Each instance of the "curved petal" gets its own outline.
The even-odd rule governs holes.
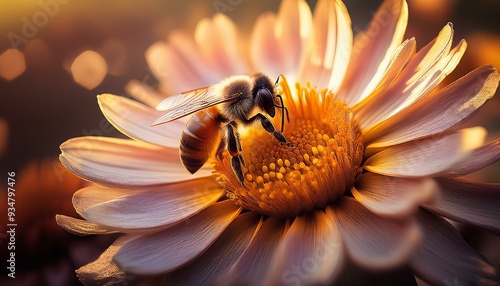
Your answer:
[[[98,224],[114,229],[119,229],[127,232],[131,232],[155,228],[166,228],[178,222],[183,221],[199,212],[219,199],[223,195],[223,190],[212,178],[205,178],[140,190],[122,189],[108,189],[98,186],[87,187],[76,192],[73,197],[73,204],[77,212],[84,218]]]
[[[462,179],[434,178],[440,187],[440,195],[438,200],[424,204],[425,207],[433,212],[456,221],[484,228],[494,232],[500,235],[500,184],[489,184],[469,181]]]
[[[401,178],[384,176],[371,173],[363,173],[351,191],[357,201],[364,205],[368,209],[378,215],[399,218],[405,217],[417,211],[420,204],[426,202],[435,200],[438,193],[437,186],[431,178]]]
[[[193,260],[207,250],[227,227],[238,215],[241,210],[230,201],[228,200],[212,205],[200,213],[184,223],[176,225],[164,231],[133,236],[130,240],[126,241],[113,259],[124,271],[139,274],[157,274],[167,272],[178,268]]]
[[[228,227],[204,254],[194,261],[174,272],[167,274],[163,281],[170,285],[214,285],[217,278],[228,270],[237,260],[249,244],[256,231],[262,223],[262,217],[252,212],[248,212],[238,216]]]
[[[435,136],[390,147],[368,158],[365,163],[364,168],[374,173],[390,176],[399,177],[411,177],[434,176],[444,173],[448,170],[453,168],[455,164],[468,157],[473,149],[481,146],[486,135],[486,131],[481,127],[476,127],[472,128],[464,129],[452,133],[439,136]]]
[[[68,140],[60,146],[61,152],[60,161],[66,168],[81,178],[107,186],[129,187],[134,186],[146,186],[178,182],[211,176],[211,170],[208,166],[201,168],[196,174],[191,174],[185,169],[180,160],[178,150],[169,148],[164,148],[132,140],[102,137],[81,137]]]
[[[103,234],[108,234],[117,233],[117,231],[108,228],[98,224],[91,222],[63,215],[56,215],[56,223],[60,226],[65,230],[73,234],[82,236],[86,235]]]
[[[284,238],[279,245],[276,251],[269,269],[267,278],[262,285],[273,285],[290,284],[295,283],[295,285],[329,285],[340,272],[343,265],[344,253],[340,233],[333,219],[333,212],[327,207],[328,217],[324,212],[320,211],[295,218]]]
[[[348,253],[352,260],[361,266],[371,269],[387,269],[402,265],[411,257],[421,240],[421,234],[416,224],[410,220],[400,220],[383,218],[373,214],[352,198],[344,197],[332,208],[335,214],[334,218],[338,225],[345,245]]]
[[[495,268],[465,242],[453,226],[443,219],[423,210],[421,210],[416,217],[424,234],[424,238],[423,242],[411,261],[411,265],[415,273],[426,281],[434,285],[451,285],[455,284],[464,285],[496,285],[498,280]]]
[[[179,143],[180,136],[186,124],[186,120],[178,120],[157,126],[151,126],[154,121],[163,115],[163,113],[133,100],[120,96],[109,94],[103,94],[98,96],[98,100],[99,106],[106,119],[122,133],[134,139],[165,147],[174,148],[179,148]]]
[[[352,106],[367,96],[373,91],[383,78],[389,65],[394,52],[401,43],[403,39],[407,24],[408,18],[408,9],[406,1],[398,0],[386,0],[378,10],[373,19],[367,31],[361,33],[357,35],[352,48],[352,54],[344,81],[338,94],[339,98],[346,101],[348,106]]]
[[[335,92],[337,91],[344,77],[349,61],[352,43],[352,34],[350,17],[344,5],[341,1],[336,1],[320,0],[316,5],[315,11],[313,17],[313,25],[312,32],[308,40],[302,56],[301,61],[297,75],[297,80],[301,82],[309,82],[320,89],[324,88],[328,88]]]
[[[239,53],[237,33],[235,24],[225,15],[221,13],[217,13],[210,19],[204,19],[199,22],[195,31],[195,42],[197,43],[204,58],[209,61],[212,68],[211,72],[219,73],[224,78],[233,75],[244,74],[246,68]]]
[[[491,142],[473,150],[470,155],[465,158],[456,164],[451,168],[442,174],[444,176],[450,177],[466,175],[482,169],[500,160],[500,139],[497,139]]]
[[[272,76],[281,74],[285,74],[293,81],[295,81],[295,74],[299,65],[300,56],[302,53],[305,42],[311,31],[312,17],[308,4],[302,0],[287,0],[281,2],[280,8],[277,15],[270,13],[265,13],[260,16],[255,24],[250,42],[250,56],[256,70],[260,71]]]
[[[353,113],[359,112],[357,111],[364,108],[364,106],[377,98],[382,93],[389,89],[389,88],[397,79],[403,69],[411,57],[415,54],[416,48],[416,41],[413,37],[412,39],[405,40],[394,52],[392,56],[390,64],[388,66],[384,75],[375,89],[371,94],[356,104],[352,107]]]
[[[461,124],[471,118],[483,105],[488,100],[493,97],[499,84],[500,76],[495,67],[491,66],[484,66],[473,71],[453,83],[425,100],[417,103],[405,110],[390,120],[381,123],[363,134],[367,143],[373,141],[367,148],[377,148],[390,146],[422,138],[430,135],[434,135],[445,131]]]
[[[394,84],[387,90],[365,104],[356,113],[361,129],[366,132],[381,122],[387,120],[418,101],[427,97],[450,72],[453,71],[463,55],[467,47],[466,43],[463,39],[454,49],[450,51],[453,38],[453,30],[451,24],[444,27],[436,39],[413,56],[403,70]]]
[[[225,77],[217,72],[205,72],[208,70],[213,70],[212,64],[204,58],[198,46],[192,38],[181,32],[175,31],[169,34],[168,43],[162,42],[155,43],[147,49],[145,54],[148,66],[160,83],[159,89],[167,94],[175,94],[217,83],[219,81]]]
[[[251,61],[255,69],[269,75],[278,74],[283,73],[284,67],[284,60],[282,57],[280,45],[273,29],[269,27],[276,27],[276,14],[269,12],[260,15],[254,26],[250,42],[250,49],[249,49]]]
[[[75,272],[81,282],[86,285],[127,285],[135,281],[138,278],[133,275],[126,273],[115,264],[113,258],[118,251],[129,238],[129,235],[118,239],[107,249],[100,255],[98,259],[77,269]]]
[[[215,285],[261,285],[264,278],[267,273],[276,248],[283,238],[285,233],[288,228],[288,224],[285,220],[269,217],[258,230],[255,236],[238,260],[230,269],[226,274],[220,277]]]

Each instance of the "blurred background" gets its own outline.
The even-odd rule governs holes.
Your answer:
[[[58,162],[59,145],[69,138],[87,135],[118,137],[122,135],[107,124],[97,105],[96,95],[107,92],[127,96],[124,87],[132,79],[154,86],[156,82],[144,58],[145,50],[156,41],[165,40],[170,30],[181,29],[192,35],[199,20],[224,9],[224,13],[236,22],[243,44],[246,40],[258,15],[264,11],[277,11],[280,1],[218,0],[167,1],[157,0],[129,1],[22,0],[20,1],[0,1],[0,178],[7,183],[7,172],[16,171],[16,220],[18,224],[16,242],[16,280],[6,278],[5,267],[1,267],[0,285],[78,285],[73,270],[95,259],[115,237],[79,237],[66,233],[55,224],[54,214],[75,215],[71,203],[71,195],[85,183],[67,172]],[[454,24],[456,43],[464,37],[468,43],[468,50],[456,70],[445,81],[445,85],[480,66],[491,64],[500,67],[500,0],[408,0],[410,18],[406,38],[416,37],[418,49],[433,39],[448,21]],[[491,99],[476,117],[466,124],[469,126],[481,125],[489,129],[488,141],[500,137],[500,96]],[[500,267],[498,239],[490,234],[470,228],[463,228],[464,237],[495,264]],[[356,33],[366,28],[375,11],[382,1],[345,0]],[[2,261],[7,257],[5,244],[6,186],[0,188],[0,222],[0,254]],[[472,176],[476,180],[500,183],[500,162]],[[80,72],[89,72],[93,74],[92,80],[79,80]],[[306,1],[313,7],[317,1]]]

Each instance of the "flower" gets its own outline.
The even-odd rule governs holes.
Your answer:
[[[147,104],[106,93],[97,98],[107,120],[133,140],[97,137],[73,138],[62,144],[61,163],[78,176],[99,184],[77,191],[73,198],[74,207],[84,220],[58,215],[58,223],[67,230],[80,234],[125,233],[98,260],[76,271],[83,283],[122,283],[135,279],[136,275],[165,275],[160,279],[169,284],[192,285],[226,284],[231,285],[317,285],[337,281],[357,284],[373,277],[373,270],[393,271],[414,282],[413,274],[433,284],[496,284],[496,269],[462,239],[457,231],[445,218],[500,233],[499,185],[469,181],[461,178],[500,159],[500,139],[484,144],[485,131],[482,127],[460,128],[496,91],[500,76],[493,66],[480,67],[444,88],[437,88],[440,83],[457,65],[466,48],[464,39],[452,48],[453,28],[448,23],[433,41],[416,52],[416,39],[403,40],[408,14],[406,1],[386,0],[379,9],[369,27],[353,40],[349,15],[342,1],[318,1],[313,16],[305,1],[282,1],[278,14],[266,13],[258,19],[250,41],[250,64],[244,64],[238,51],[236,27],[228,18],[220,14],[199,23],[193,40],[181,33],[173,33],[167,43],[155,43],[145,55],[160,84],[156,91],[136,82],[128,84],[129,93]],[[209,85],[235,74],[250,74],[256,71],[271,75],[283,74],[277,86],[290,116],[283,133],[291,144],[281,144],[258,125],[239,129],[243,156],[246,162],[243,187],[235,176],[227,152],[220,153],[192,175],[185,170],[179,157],[179,139],[189,117],[154,127],[150,124],[163,115],[161,97],[165,91],[179,92]],[[280,126],[281,117],[273,118],[274,126]]]

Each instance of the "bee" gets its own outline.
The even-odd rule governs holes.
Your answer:
[[[292,146],[282,133],[284,128],[284,117],[285,111],[288,120],[288,109],[284,106],[282,97],[276,91],[276,87],[279,77],[275,84],[264,74],[258,73],[252,77],[243,75],[230,77],[215,85],[182,93],[167,98],[158,105],[157,110],[164,110],[165,114],[153,122],[153,126],[169,122],[194,113],[187,123],[181,135],[180,144],[180,158],[185,168],[194,175],[215,152],[219,154],[226,147],[231,157],[231,167],[240,184],[244,187],[244,179],[242,166],[246,168],[245,161],[241,154],[242,148],[238,129],[240,125],[247,126],[259,122],[266,131],[274,136],[278,142]],[[281,109],[282,113],[281,132],[276,131],[274,125],[266,116],[274,117],[277,109]],[[278,99],[281,105],[276,104]]]

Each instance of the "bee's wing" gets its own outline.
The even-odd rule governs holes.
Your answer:
[[[228,101],[233,100],[241,95],[237,94],[225,97],[216,90],[217,85],[206,87],[186,92],[176,95],[168,97],[158,104],[157,110],[164,110],[166,113],[153,122],[153,126],[169,122],[183,117],[203,109]]]

